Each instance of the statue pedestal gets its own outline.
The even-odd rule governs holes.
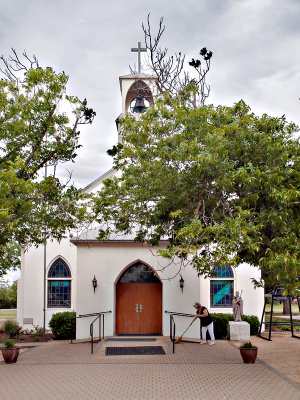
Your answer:
[[[229,321],[229,330],[230,340],[246,340],[250,341],[250,324],[246,322],[242,321],[241,322]]]

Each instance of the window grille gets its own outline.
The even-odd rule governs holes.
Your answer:
[[[55,261],[50,268],[48,274],[48,278],[70,278],[71,276],[70,270],[66,263],[61,259],[59,259]]]
[[[69,268],[65,262],[61,259],[57,259],[52,265],[49,270],[48,275],[48,299],[47,304],[48,308],[71,308],[71,280],[66,278],[71,278],[71,273]]]
[[[234,282],[233,277],[234,279],[232,268],[227,266],[219,266],[213,269],[212,275],[212,279],[210,281],[210,308],[225,308],[232,307],[232,303],[234,290]]]

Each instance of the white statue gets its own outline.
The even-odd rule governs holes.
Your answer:
[[[235,297],[234,295],[232,304],[233,308],[234,320],[236,322],[240,322],[242,321],[241,317],[243,313],[243,301],[241,296],[239,293],[239,291],[235,291]]]

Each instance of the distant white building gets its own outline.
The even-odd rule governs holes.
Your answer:
[[[46,248],[46,258],[44,258],[44,247],[34,248],[22,253],[21,274],[18,284],[18,300],[17,321],[23,328],[30,328],[34,325],[43,326],[44,316],[43,306],[45,293],[45,316],[46,326],[54,313],[66,311],[75,311],[79,315],[107,311],[112,311],[105,316],[105,335],[126,334],[156,334],[169,335],[169,314],[164,311],[183,313],[194,313],[193,304],[197,300],[211,312],[232,312],[231,306],[233,294],[236,290],[243,290],[244,314],[261,316],[264,298],[263,288],[254,289],[251,278],[260,279],[260,270],[243,263],[238,268],[218,267],[215,278],[198,277],[196,270],[189,266],[185,267],[174,279],[170,279],[178,269],[178,265],[167,266],[169,261],[155,255],[147,247],[133,241],[133,237],[123,237],[105,242],[100,242],[96,239],[98,231],[92,230],[77,238],[64,239],[61,243],[49,242]],[[138,107],[141,98],[152,105],[155,97],[155,78],[139,73],[120,77],[120,84],[122,100],[122,115],[129,111],[133,100]],[[92,318],[77,319],[77,338],[89,338],[89,328]],[[116,173],[111,170],[84,188],[85,192],[96,192],[104,179]],[[176,317],[176,332],[180,335],[190,320],[184,317]],[[199,326],[195,323],[187,333],[186,337],[199,337]],[[97,280],[97,288],[93,287],[92,279]],[[46,278],[44,281],[44,260],[46,264]],[[184,281],[182,288],[179,282],[181,277]],[[161,242],[160,247],[166,246]]]

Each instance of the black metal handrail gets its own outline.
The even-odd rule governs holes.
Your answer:
[[[91,346],[91,354],[93,354],[94,337],[93,332],[94,323],[99,319],[99,336],[98,343],[102,340],[101,337],[101,324],[102,326],[102,336],[104,340],[104,318],[105,314],[110,313],[112,312],[110,311],[105,311],[107,312],[102,312],[94,314],[94,315],[98,314],[96,318],[91,322],[90,327]],[[102,318],[102,323],[101,320],[101,316]],[[90,316],[92,316],[91,314]]]
[[[176,326],[175,321],[173,316],[180,316],[189,317],[193,317],[196,315],[192,314],[181,313],[169,311],[165,311],[165,313],[170,314],[170,339],[172,343],[172,349],[174,354],[175,350],[176,332]],[[200,326],[200,340],[201,338],[201,324]]]
[[[175,349],[175,342],[176,330],[176,326],[175,321],[172,314],[170,314],[170,339],[172,343],[172,351],[174,355]]]
[[[194,317],[196,315],[194,314],[181,313],[169,311],[165,311],[165,313],[166,313],[178,316]]]
[[[93,313],[89,314],[82,314],[78,316],[72,317],[68,317],[64,318],[65,322],[67,320],[73,320],[73,319],[75,320],[81,318],[90,317],[96,315],[98,315],[98,313]],[[65,329],[70,330],[70,344],[74,343],[72,341],[72,327],[69,328],[67,328]]]
[[[80,314],[79,316],[73,317],[68,317],[64,319],[67,320],[83,318],[86,318],[96,316],[96,317],[92,322],[90,325],[90,329],[91,347],[91,352],[93,355],[93,346],[94,342],[93,333],[93,325],[95,321],[99,318],[99,337],[98,342],[102,340],[101,337],[101,325],[102,327],[102,335],[104,340],[104,315],[108,313],[111,313],[111,311],[104,311],[106,312],[101,312],[85,314]],[[72,344],[72,333],[71,331],[70,343]],[[101,321],[101,315],[102,317],[102,324]],[[71,330],[73,328],[67,328]]]

